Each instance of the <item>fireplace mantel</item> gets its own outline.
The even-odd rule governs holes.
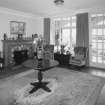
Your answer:
[[[33,47],[32,46],[33,40],[31,39],[27,39],[29,40],[2,40],[3,44],[3,52],[4,62],[4,66],[7,67],[13,65],[13,51],[15,50],[28,49],[28,50]]]

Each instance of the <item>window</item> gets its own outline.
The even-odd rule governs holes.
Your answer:
[[[76,16],[71,16],[73,17],[61,18],[56,18],[52,19],[52,28],[51,39],[51,43],[52,41],[54,45],[57,46],[61,46],[61,45],[65,46],[65,51],[69,51],[68,50],[72,53],[73,53],[73,49],[76,44]],[[61,50],[59,49],[61,48],[57,47],[58,48],[60,48],[56,50]]]
[[[104,13],[100,14],[102,13],[98,14],[92,14],[91,17],[92,30],[91,35],[92,33],[92,62],[97,63],[105,64],[105,14]]]

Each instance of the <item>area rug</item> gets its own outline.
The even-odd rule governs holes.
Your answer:
[[[17,89],[14,94],[14,100],[13,104],[16,105],[20,105],[18,104],[23,105],[33,105],[41,103],[44,99],[45,101],[47,97],[48,98],[50,95],[54,94],[54,93],[58,86],[58,84],[56,80],[57,79],[52,78],[54,79],[46,79],[42,80],[45,81],[49,82],[48,87],[50,88],[51,92],[47,92],[42,89],[38,89],[37,91],[32,94],[29,93],[33,87],[32,85],[28,84],[24,87],[20,88],[22,89]],[[37,80],[34,80],[34,82],[37,82]]]
[[[34,96],[35,103],[30,103],[33,101],[26,102],[25,105],[95,105],[95,103],[101,90],[104,85],[104,79],[84,73],[70,70],[68,69],[61,68],[55,67],[57,68],[49,69],[51,70],[45,72],[44,75],[44,79],[50,79],[54,82],[53,83],[55,82],[56,86],[52,85],[49,87],[53,89],[52,93],[43,96],[45,96],[45,97],[41,99],[40,97],[39,100],[37,100],[36,101]],[[19,89],[21,93],[22,93],[21,90],[27,89],[27,87],[30,87],[30,82],[35,81],[37,77],[37,71],[31,70],[30,71],[30,72],[23,75],[24,74],[19,75],[0,81],[1,85],[0,86],[0,105],[23,105],[25,104],[20,101],[17,101],[22,94],[21,94],[19,92]],[[39,90],[39,91],[43,93],[43,91],[41,90]],[[15,95],[19,95],[18,98],[16,98],[17,96]],[[35,93],[31,96],[31,97],[35,95]],[[47,93],[45,92],[44,92],[45,95]],[[19,93],[19,94],[15,94],[18,93]],[[18,92],[16,92],[17,90]],[[24,97],[23,98],[24,100]],[[37,99],[37,96],[36,98]]]

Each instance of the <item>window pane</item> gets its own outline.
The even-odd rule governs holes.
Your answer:
[[[104,49],[103,56],[103,61],[105,64],[105,51]]]
[[[66,27],[64,28],[69,27],[72,25],[69,23],[66,24],[62,27]]]
[[[97,52],[98,54],[97,49],[92,49],[92,54],[93,56],[97,56]]]
[[[98,50],[98,56],[103,56],[102,50]]]
[[[62,36],[62,42],[60,42],[64,45],[68,45],[70,42],[70,29],[63,29]]]
[[[98,57],[98,63],[102,63],[102,57]]]
[[[103,25],[103,23],[105,22],[102,21],[98,22],[97,26],[98,25]]]
[[[76,19],[76,16],[73,16],[72,19]]]
[[[96,14],[92,14],[91,17],[96,17]]]
[[[103,14],[97,14],[97,16],[103,16]]]
[[[94,56],[92,56],[92,62],[96,62],[96,57]]]
[[[102,29],[98,29],[98,35],[102,35]]]
[[[69,20],[66,18],[62,18],[62,20]]]
[[[73,28],[72,31],[72,46],[74,47],[76,43],[76,29]]]
[[[93,42],[96,43],[97,41],[97,40],[96,36],[92,36],[92,44]]]
[[[97,47],[97,43],[92,43],[92,49],[96,49]]]
[[[103,35],[105,35],[105,27],[103,30]]]
[[[103,43],[98,43],[98,49],[102,49],[103,45]]]
[[[103,41],[105,44],[105,36],[103,36]]]
[[[105,57],[105,49],[103,52],[103,56]]]
[[[102,42],[103,41],[103,37],[101,36],[97,36],[97,40],[98,42]]]
[[[96,31],[97,33],[96,29],[92,29],[92,35],[96,35]]]
[[[104,47],[104,51],[105,49],[105,42],[103,43]]]
[[[76,27],[76,22],[74,22],[73,21],[72,26]]]
[[[96,43],[98,41],[93,39],[92,38],[92,43]]]

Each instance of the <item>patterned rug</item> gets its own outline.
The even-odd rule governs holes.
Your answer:
[[[97,99],[99,94],[102,89],[103,85],[104,87],[104,82],[103,78],[96,77],[91,75],[79,72],[66,69],[62,68],[56,68],[58,67],[51,69],[50,70],[45,72],[44,75],[45,80],[50,80],[50,82],[49,86],[52,90],[53,91],[49,94],[46,94],[46,92],[39,90],[38,92],[31,95],[27,94],[28,91],[25,90],[29,89],[30,90],[31,88],[29,84],[30,84],[30,82],[37,80],[34,78],[37,77],[37,71],[30,70],[30,73],[29,73],[18,75],[14,77],[9,78],[1,82],[0,89],[0,105],[95,105],[96,99]],[[28,98],[28,101],[20,101],[23,100],[27,100]],[[29,98],[30,97],[32,98]]]
[[[47,100],[45,99],[47,98],[54,93],[58,86],[58,84],[56,80],[57,79],[48,79],[44,80],[46,79],[42,80],[45,81],[49,82],[48,87],[50,88],[51,92],[47,92],[42,89],[37,90],[37,91],[32,94],[29,93],[33,87],[32,85],[28,84],[24,87],[20,89],[17,89],[14,94],[14,103],[12,104],[17,105],[33,105],[41,103],[43,100]],[[36,81],[38,80],[34,81],[34,82],[38,82]]]

